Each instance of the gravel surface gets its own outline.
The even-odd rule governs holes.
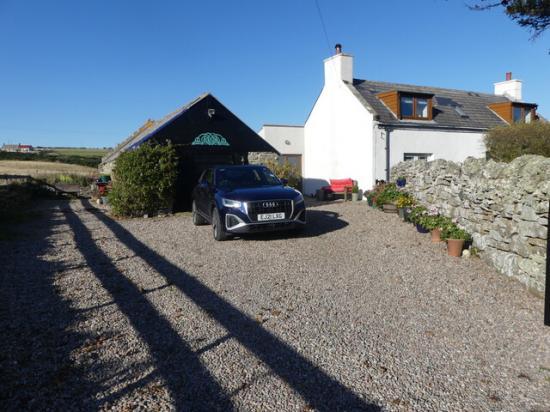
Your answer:
[[[214,242],[210,226],[194,227],[188,214],[157,218],[116,221],[84,201],[46,203],[43,216],[20,227],[20,239],[0,242],[0,371],[0,410],[26,410],[287,410],[550,411],[550,328],[542,326],[543,300],[529,294],[518,283],[496,273],[477,258],[463,259],[447,257],[443,244],[431,244],[429,238],[393,216],[369,209],[364,203],[338,202],[310,206],[308,230],[290,238],[282,234]]]

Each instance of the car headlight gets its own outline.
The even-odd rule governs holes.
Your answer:
[[[222,198],[222,200],[223,206],[231,208],[240,208],[242,204],[242,202],[240,201],[230,199]]]
[[[304,202],[304,197],[301,195],[300,195],[294,199],[294,202],[296,205]]]

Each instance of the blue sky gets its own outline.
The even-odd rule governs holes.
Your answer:
[[[0,0],[0,44],[2,52],[0,63],[0,143],[27,143],[44,146],[113,146],[136,129],[148,118],[158,118],[206,91],[211,92],[256,131],[264,123],[303,124],[322,86],[322,60],[333,53],[333,44],[341,42],[345,52],[355,55],[355,77],[368,79],[463,89],[492,93],[494,81],[502,81],[507,70],[523,81],[524,100],[539,103],[539,113],[550,119],[550,33],[531,43],[529,33],[508,19],[500,9],[486,12],[472,12],[459,0],[376,1],[318,0],[328,35],[327,43],[314,0],[157,1],[117,0],[46,1]]]

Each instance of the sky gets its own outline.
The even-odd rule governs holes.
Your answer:
[[[539,113],[550,119],[550,32],[531,42],[529,32],[509,19],[500,8],[482,12],[470,11],[463,0],[385,0],[318,0],[319,12],[315,0],[214,0],[204,1],[78,0],[0,0],[0,143],[25,143],[40,146],[111,147],[127,137],[149,118],[157,119],[205,92],[210,92],[253,129],[258,131],[262,124],[303,124],[323,86],[323,59],[334,54],[334,43],[342,43],[344,52],[354,55],[354,78],[452,88],[491,93],[495,82],[504,80],[507,70],[523,81],[523,99],[539,104]]]

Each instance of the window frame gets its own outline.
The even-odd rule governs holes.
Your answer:
[[[400,92],[398,96],[398,100],[399,116],[400,119],[417,120],[425,121],[433,119],[433,105],[432,101],[433,95],[426,94],[414,93]],[[412,98],[412,106],[413,112],[412,116],[406,116],[402,115],[401,110],[401,98]],[[427,100],[427,117],[417,115],[417,113],[417,99]]]
[[[533,122],[536,118],[536,106],[530,105],[520,104],[516,103],[512,103],[512,123],[517,123],[526,122],[527,114],[529,113],[531,114],[531,118],[529,122]],[[515,120],[514,117],[514,109],[520,109],[521,111],[520,120]]]

